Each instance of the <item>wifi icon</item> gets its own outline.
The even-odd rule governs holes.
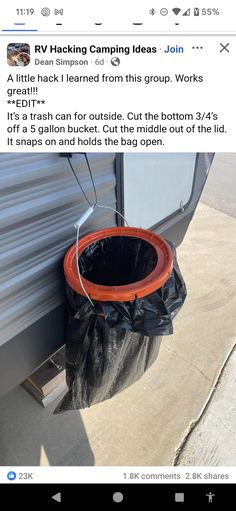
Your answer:
[[[172,10],[176,16],[177,15],[180,13],[181,9],[179,8],[173,8]]]

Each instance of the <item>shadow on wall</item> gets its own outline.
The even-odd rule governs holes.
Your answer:
[[[45,409],[36,401],[21,387],[17,387],[11,392],[5,396],[0,401],[0,465],[5,466],[37,466],[41,464],[48,464],[52,466],[90,466],[94,465],[94,458],[79,411],[73,411],[59,415],[52,415],[55,407],[61,396]]]

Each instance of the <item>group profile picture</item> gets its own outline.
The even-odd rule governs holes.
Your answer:
[[[28,65],[30,62],[30,47],[28,43],[9,43],[7,47],[7,61],[8,65],[13,66],[19,66],[23,67]]]

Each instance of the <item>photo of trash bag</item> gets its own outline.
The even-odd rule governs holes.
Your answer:
[[[142,233],[146,232],[160,239],[171,254],[172,264],[170,274],[165,283],[149,294],[127,301],[93,300],[92,304],[86,297],[79,293],[66,282],[66,293],[68,308],[68,322],[66,334],[66,372],[68,391],[57,407],[54,413],[85,408],[111,398],[140,379],[157,358],[162,336],[173,334],[173,320],[185,301],[186,295],[186,287],[177,262],[175,247],[172,242],[163,240],[158,235],[142,229],[135,229],[141,233],[141,238],[132,236],[105,236],[89,245],[80,255],[79,262],[81,275],[96,285],[97,289],[104,284],[114,289],[132,287],[134,282],[141,287],[146,277],[151,276],[160,256],[154,249],[152,244],[142,239]],[[124,233],[129,228],[123,227]]]

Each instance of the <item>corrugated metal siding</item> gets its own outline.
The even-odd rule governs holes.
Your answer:
[[[75,236],[74,223],[88,206],[70,169],[67,159],[55,154],[0,154],[0,331],[0,345],[7,341],[63,302],[62,260],[67,248],[74,242]],[[92,154],[88,155],[93,174],[99,202],[116,207],[114,162],[115,154]],[[115,214],[109,210],[98,209],[90,218],[85,227],[84,232],[117,224]],[[94,201],[90,177],[84,155],[73,155],[72,162],[87,195]]]

